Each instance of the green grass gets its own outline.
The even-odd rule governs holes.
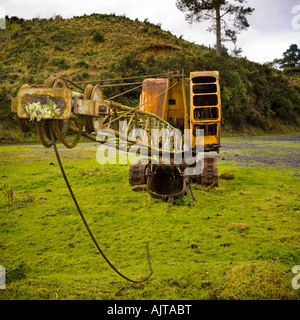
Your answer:
[[[300,246],[299,242],[300,220],[300,187],[299,170],[285,170],[281,168],[251,167],[240,167],[229,161],[219,161],[219,174],[226,172],[234,173],[235,180],[219,180],[219,186],[208,191],[203,187],[194,188],[195,205],[189,196],[173,205],[151,198],[146,191],[132,192],[128,182],[128,165],[99,165],[96,160],[97,144],[81,144],[73,150],[59,149],[66,172],[87,221],[102,249],[115,266],[128,277],[139,280],[149,273],[145,244],[149,245],[153,274],[149,280],[141,284],[127,282],[112,271],[97,251],[78,214],[62,178],[53,150],[36,145],[0,147],[0,188],[0,264],[6,268],[7,278],[6,290],[0,290],[0,299],[186,299],[300,299],[300,290],[292,289],[291,282],[295,275],[291,273],[292,266],[300,264]],[[12,202],[7,199],[4,187],[12,191]]]

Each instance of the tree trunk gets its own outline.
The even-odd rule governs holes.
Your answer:
[[[220,6],[218,3],[216,6],[216,52],[218,56],[221,56],[221,50],[222,52],[221,43],[221,25],[220,10]]]

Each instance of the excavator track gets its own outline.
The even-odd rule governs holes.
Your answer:
[[[218,186],[218,165],[217,158],[211,158],[207,157],[205,158],[204,159],[204,165],[202,173],[198,175],[191,176],[191,178],[192,182],[197,184],[210,186],[211,185]]]

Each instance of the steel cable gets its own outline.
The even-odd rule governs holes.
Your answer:
[[[143,86],[144,82],[141,83],[141,84],[135,87],[124,92],[111,97],[105,100],[111,100],[122,95],[124,95],[139,88]],[[151,75],[154,76],[163,76],[168,74],[166,72],[165,74],[161,74]]]
[[[117,270],[107,257],[105,255],[94,236],[88,225],[79,205],[67,178],[60,158],[56,144],[55,137],[51,120],[48,122],[50,134],[54,149],[57,160],[62,174],[64,178],[66,184],[69,190],[71,196],[76,207],[87,230],[95,245],[102,256],[112,269],[123,278],[131,282],[136,283],[140,283],[144,282],[152,275],[153,271],[151,265],[150,257],[149,253],[148,244],[146,246],[148,262],[150,272],[148,276],[141,280],[134,280],[127,277]]]
[[[166,74],[167,73],[159,73],[161,74],[145,75],[138,76],[126,77],[121,78],[107,79],[94,80],[80,81],[76,81],[75,83],[93,83],[104,82],[111,81],[128,80],[132,79],[147,78],[155,76],[162,76]],[[171,74],[175,73],[177,72],[168,72]]]

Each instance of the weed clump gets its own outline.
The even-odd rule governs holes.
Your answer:
[[[7,269],[6,270],[6,281],[8,285],[11,282],[19,280],[26,278],[25,271],[25,265],[23,260],[18,260],[14,265]]]
[[[192,206],[193,204],[194,203],[192,198],[188,195],[185,195],[175,200],[174,201],[173,203],[178,206]]]
[[[20,208],[25,206],[29,203],[33,201],[34,201],[34,197],[29,195],[28,193],[23,193],[21,194],[22,198],[19,197],[7,183],[6,182],[3,186],[4,191],[3,194],[4,198],[6,201],[6,205],[0,207],[6,207],[6,206],[10,207],[11,210],[14,210],[16,208]]]
[[[4,189],[4,196],[9,206],[10,205],[13,203],[14,199],[14,193],[11,187],[9,187],[7,183],[6,184],[5,183],[3,187]]]

